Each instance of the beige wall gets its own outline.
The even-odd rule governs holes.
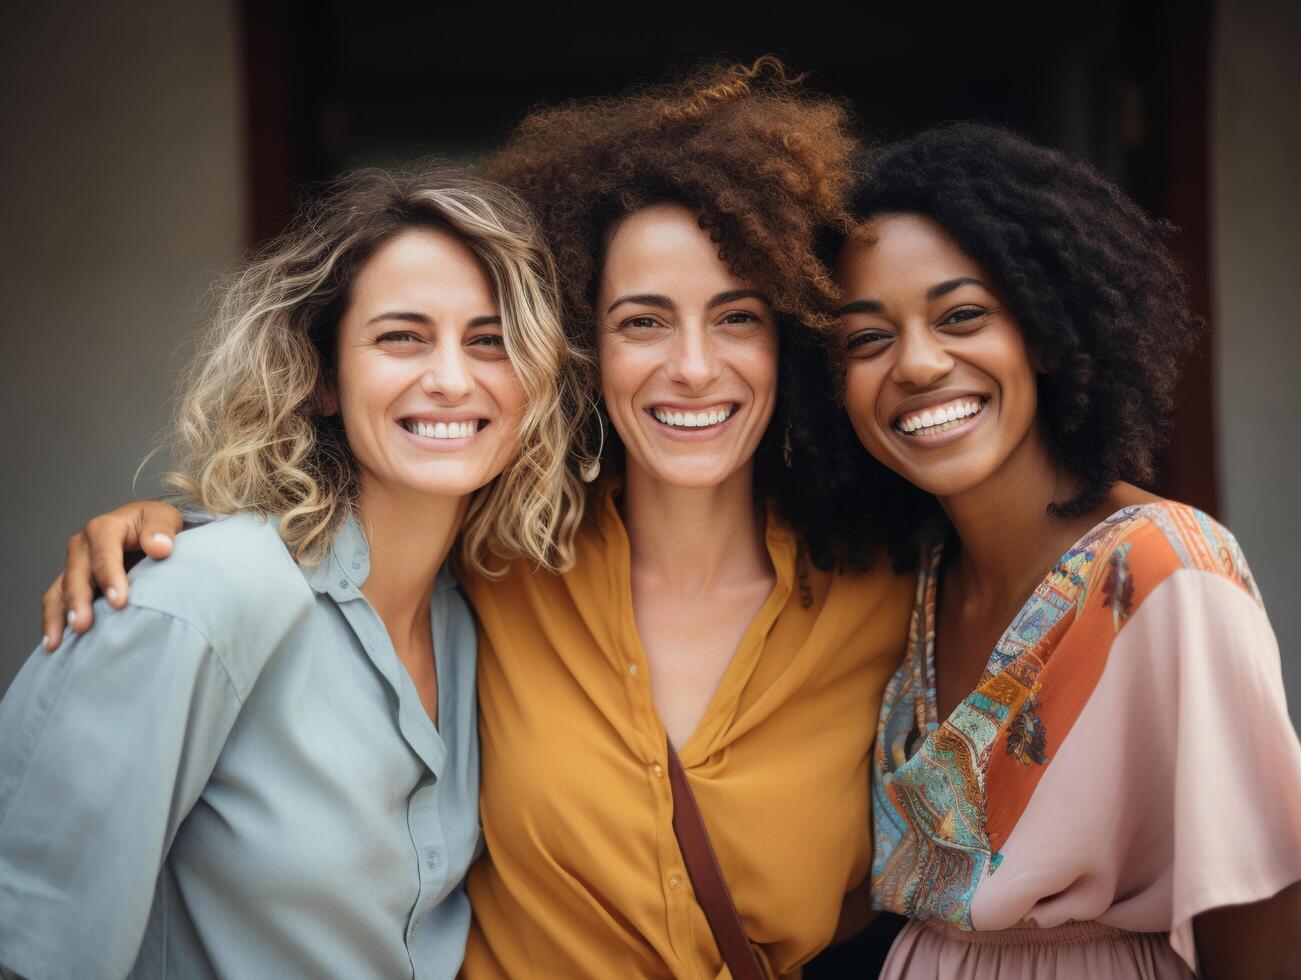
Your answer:
[[[0,429],[4,477],[0,500],[6,550],[0,587],[0,692],[40,638],[37,599],[61,564],[63,543],[81,519],[132,495],[131,475],[165,422],[178,349],[197,323],[199,305],[214,273],[236,260],[244,244],[243,150],[236,12],[234,0],[118,0],[104,4],[50,0],[2,5],[0,9],[0,292],[4,355],[0,359]]]
[[[1301,724],[1301,601],[1298,597],[1301,527],[1297,499],[1301,484],[1301,439],[1294,418],[1301,389],[1301,295],[1298,290],[1301,255],[1301,129],[1297,125],[1297,99],[1301,94],[1301,4],[1276,0],[1227,0],[1219,4],[1215,33],[1212,83],[1213,277],[1216,375],[1221,477],[1226,521],[1243,547],[1262,590],[1280,645],[1293,722]]]

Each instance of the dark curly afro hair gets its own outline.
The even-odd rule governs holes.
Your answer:
[[[1097,506],[1118,481],[1150,485],[1155,477],[1154,456],[1165,440],[1180,364],[1203,325],[1189,310],[1184,275],[1169,245],[1174,226],[1151,218],[1125,193],[1090,166],[997,127],[966,122],[938,126],[886,148],[866,168],[849,205],[859,223],[887,213],[915,213],[933,218],[987,271],[1013,311],[1043,367],[1039,382],[1040,414],[1064,463],[1081,481],[1076,497],[1051,504],[1048,512],[1058,517],[1078,516]],[[940,518],[935,501],[873,461],[858,443],[842,413],[831,441],[838,444],[821,468],[829,477],[796,503],[820,564],[835,560],[864,564],[880,534],[880,520],[917,534]],[[815,403],[826,378],[804,377],[796,397]],[[899,564],[907,563],[908,545],[898,532],[889,536]],[[863,509],[865,499],[874,505],[846,530],[845,514]]]
[[[853,226],[845,206],[857,147],[843,102],[810,90],[777,59],[768,55],[749,65],[704,63],[669,83],[635,89],[611,98],[583,100],[533,111],[486,164],[486,175],[511,187],[533,207],[559,268],[564,322],[572,343],[595,358],[596,338],[593,306],[609,231],[620,218],[654,203],[679,203],[695,211],[731,272],[762,289],[776,311],[783,345],[807,344],[805,325],[826,325],[837,290],[815,244],[827,232],[847,234]],[[790,477],[781,460],[787,398],[779,390],[775,416],[758,454],[758,482],[763,493],[775,493],[773,482]],[[577,438],[581,455],[593,453],[601,441],[594,419]],[[607,455],[620,449],[606,432]],[[600,387],[593,377],[586,379],[593,398]]]

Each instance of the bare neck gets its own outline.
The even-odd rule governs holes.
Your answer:
[[[673,487],[657,480],[629,459],[623,497],[623,510],[631,549],[634,578],[671,585],[674,590],[697,596],[725,584],[771,575],[772,569],[765,542],[765,515],[754,499],[753,463],[747,465],[718,486],[703,488]]]
[[[996,609],[1030,594],[1047,568],[1095,522],[1092,514],[1070,519],[1054,518],[1047,513],[1048,504],[1074,496],[1079,482],[1054,453],[1044,432],[1036,425],[997,472],[976,488],[939,500],[960,538],[961,549],[953,571],[968,604]]]
[[[367,537],[370,557],[370,570],[361,591],[380,616],[396,643],[427,627],[429,603],[435,580],[460,530],[469,501],[469,497],[439,497],[413,492],[395,492],[387,488],[368,487],[364,482],[357,506],[358,516]]]

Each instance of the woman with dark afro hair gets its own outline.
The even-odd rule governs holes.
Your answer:
[[[871,861],[868,763],[881,694],[902,653],[913,582],[882,561],[869,570],[818,568],[806,554],[802,524],[787,519],[819,436],[787,385],[826,362],[807,325],[829,327],[837,290],[815,247],[820,231],[850,232],[845,205],[856,147],[843,106],[806,88],[773,58],[747,66],[705,66],[670,84],[533,112],[485,169],[531,204],[559,269],[562,315],[593,413],[568,406],[579,423],[571,465],[592,484],[571,567],[559,576],[517,561],[499,578],[463,577],[480,623],[479,691],[485,855],[466,880],[474,918],[463,970],[466,977],[669,978],[786,976],[796,972],[836,935],[844,896],[865,882]],[[120,567],[122,537],[99,523],[91,540],[74,541],[63,589],[82,590],[90,568]],[[708,832],[703,865],[688,862],[676,838],[690,839],[691,798]],[[712,889],[707,865],[714,861],[730,890]]]
[[[1301,921],[1301,749],[1285,708],[1277,645],[1250,571],[1232,535],[1204,512],[1146,493],[1174,394],[1177,366],[1197,332],[1167,233],[1093,169],[999,129],[959,123],[931,130],[887,149],[874,163],[852,202],[862,226],[840,249],[836,270],[842,294],[832,346],[850,427],[869,454],[847,453],[830,481],[801,502],[807,513],[867,515],[857,532],[813,529],[825,560],[854,563],[879,509],[861,488],[873,486],[922,546],[908,654],[885,691],[873,761],[873,905],[911,918],[895,942],[883,976],[908,978],[1073,977],[1296,976],[1295,939]]]

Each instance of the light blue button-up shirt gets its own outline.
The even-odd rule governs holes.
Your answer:
[[[359,590],[369,571],[368,545],[355,519],[345,526],[317,568],[296,566],[271,525],[242,514],[183,532],[166,563],[143,562],[133,570],[129,606],[118,612],[97,601],[93,630],[30,658],[0,704],[0,966],[26,977],[383,977],[452,978],[462,961],[471,912],[461,880],[480,847],[475,687],[476,643],[472,616],[448,569],[439,574],[430,609],[439,685],[438,729],[431,721],[378,616]]]

